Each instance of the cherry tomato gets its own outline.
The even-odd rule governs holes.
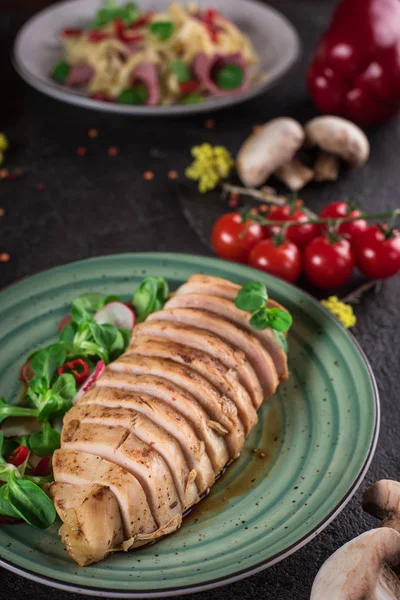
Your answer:
[[[249,258],[249,264],[254,267],[287,281],[293,283],[297,280],[301,273],[301,256],[298,247],[292,242],[285,239],[282,243],[278,244],[272,239],[265,239],[256,245],[251,252]]]
[[[286,231],[285,236],[288,240],[292,242],[302,250],[312,239],[318,235],[319,231],[318,225],[312,224],[305,224],[303,225],[297,225],[288,227]],[[272,207],[268,214],[267,218],[272,220],[281,221],[287,221],[292,220],[300,223],[307,220],[309,218],[302,210],[297,208],[292,213],[290,205],[284,206],[276,206]],[[279,232],[280,227],[268,226],[264,226],[264,233],[268,238]]]
[[[312,240],[305,250],[303,256],[303,264],[305,274],[309,281],[319,288],[330,289],[338,287],[344,284],[351,276],[355,263],[354,252],[350,243],[347,239],[342,238],[337,241],[330,243],[326,235],[321,235]]]
[[[373,279],[382,279],[390,277],[396,274],[400,269],[400,231],[394,230],[388,238],[383,231],[375,224],[366,230],[358,239],[355,247],[357,264],[360,270],[367,276]]]
[[[262,227],[257,223],[249,220],[243,222],[240,213],[226,213],[219,218],[215,223],[212,230],[211,237],[212,246],[219,257],[229,260],[239,262],[246,263],[251,250],[264,237]]]
[[[343,201],[337,201],[326,206],[320,213],[321,218],[355,217],[363,215],[358,209],[351,210],[348,204]],[[355,241],[360,235],[362,233],[368,229],[368,225],[366,219],[360,219],[356,221],[347,223],[343,223],[339,226],[338,231],[340,234],[348,236],[351,241]],[[323,225],[321,228],[321,232],[325,232],[327,227]]]

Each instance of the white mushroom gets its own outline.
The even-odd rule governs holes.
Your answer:
[[[305,125],[306,139],[308,146],[316,146],[322,151],[319,155],[314,166],[315,178],[316,181],[332,181],[338,179],[339,167],[339,159],[344,160],[354,167],[360,167],[364,165],[368,159],[370,150],[368,139],[362,130],[353,123],[340,117],[330,116],[321,116],[313,119]]]
[[[336,551],[324,564],[317,575],[312,588],[310,600],[400,600],[400,582],[390,567],[400,563],[400,534],[390,528],[381,528],[365,532]]]
[[[381,527],[390,527],[400,533],[400,483],[392,480],[380,480],[369,487],[365,492],[363,498],[363,509],[370,514],[382,520]]]
[[[293,191],[299,190],[314,177],[314,172],[294,159],[296,152],[302,147],[305,137],[303,127],[296,121],[290,118],[283,117],[275,119],[256,129],[253,133],[243,144],[237,156],[237,172],[243,184],[249,187],[257,187],[265,183],[270,176],[274,174]]]

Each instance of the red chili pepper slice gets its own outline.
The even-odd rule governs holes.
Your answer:
[[[66,37],[78,37],[82,35],[82,30],[77,28],[66,28],[62,30],[62,35]]]
[[[94,43],[97,43],[109,38],[108,34],[97,30],[93,30],[88,32],[88,40]]]
[[[23,523],[23,520],[22,519],[12,518],[13,517],[0,516],[0,525],[14,525],[18,524]]]
[[[72,316],[70,315],[66,315],[61,321],[59,324],[58,328],[60,332],[68,325],[70,324],[72,320]]]
[[[27,458],[29,454],[29,449],[22,445],[19,445],[9,456],[6,460],[9,463],[17,467],[23,464]]]
[[[202,17],[205,22],[213,23],[218,14],[218,12],[214,9],[208,9],[203,13]]]
[[[82,383],[86,380],[90,374],[89,365],[82,359],[77,359],[64,363],[62,366],[58,367],[58,375],[61,375],[66,372],[72,374],[75,378],[76,382],[79,387]]]
[[[34,476],[45,476],[49,474],[50,470],[51,462],[51,458],[48,456],[44,456],[39,462],[36,466],[33,472]]]
[[[20,375],[22,380],[24,383],[28,383],[35,375],[35,374],[31,367],[31,360],[29,360],[22,366]]]
[[[191,80],[191,81],[180,83],[179,88],[180,86],[180,91],[184,94],[188,94],[193,92],[197,90],[199,87],[199,82],[194,80]]]

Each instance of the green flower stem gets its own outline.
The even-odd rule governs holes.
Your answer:
[[[299,222],[294,220],[271,220],[256,214],[254,214],[248,211],[244,213],[244,220],[254,220],[262,225],[279,226],[301,225],[310,224],[324,224],[328,225],[335,224],[340,225],[343,223],[353,222],[361,219],[370,220],[378,220],[387,218],[396,219],[400,213],[400,208],[394,209],[396,210],[369,214],[362,214],[358,216],[353,216],[333,218],[322,218],[318,217]]]

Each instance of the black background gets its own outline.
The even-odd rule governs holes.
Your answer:
[[[171,168],[183,174],[192,145],[205,141],[226,145],[234,154],[253,126],[278,116],[289,115],[303,122],[316,113],[307,97],[304,80],[307,61],[319,35],[327,27],[334,2],[327,0],[275,0],[270,3],[286,14],[299,30],[304,46],[303,58],[276,88],[255,100],[220,113],[185,119],[137,119],[93,112],[62,104],[27,87],[12,70],[10,55],[13,39],[18,29],[35,11],[21,7],[21,2],[4,4],[0,3],[0,131],[6,131],[11,143],[6,166],[23,168],[23,175],[16,181],[0,181],[0,206],[6,213],[0,220],[0,251],[10,254],[10,262],[0,263],[0,287],[41,270],[88,256],[129,251],[171,251],[210,254],[183,217],[177,186],[166,177]],[[398,366],[400,362],[399,313],[400,276],[386,282],[379,294],[370,293],[357,308],[358,322],[355,333],[372,364],[381,394],[382,424],[378,448],[365,482],[338,518],[314,541],[283,562],[257,575],[223,588],[198,594],[198,600],[224,599],[308,600],[314,576],[325,559],[343,543],[374,525],[374,520],[361,512],[360,497],[366,485],[381,478],[400,479]],[[367,210],[392,208],[400,204],[398,158],[400,123],[395,121],[369,131],[372,152],[370,161],[363,170],[345,173],[334,185],[311,185],[302,193],[306,204],[315,211],[333,199],[356,194]],[[16,600],[78,599],[82,596],[52,590],[0,569],[0,598],[11,597]],[[110,146],[119,146],[121,155],[109,158],[107,151]],[[86,133],[93,127],[99,130],[99,137],[93,141]],[[144,181],[143,174],[147,169],[155,172],[153,181]],[[77,146],[87,146],[86,157],[77,157]],[[216,127],[208,130],[204,124],[206,118],[213,118]],[[36,185],[43,183],[47,188],[37,192]],[[205,229],[201,219],[196,225]],[[198,203],[207,201],[199,196]]]

